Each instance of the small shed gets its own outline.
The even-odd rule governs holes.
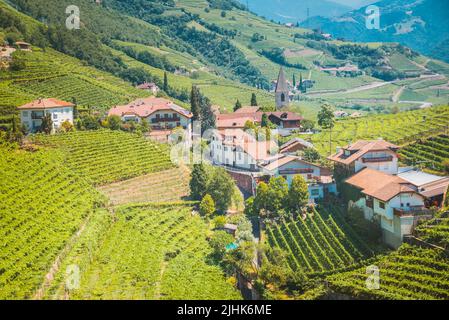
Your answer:
[[[14,43],[16,44],[14,45],[16,45],[18,49],[22,50],[31,51],[31,44],[26,42],[18,41]]]

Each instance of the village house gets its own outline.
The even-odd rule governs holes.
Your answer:
[[[160,90],[160,89],[155,83],[151,83],[145,82],[141,84],[136,86],[136,88],[142,90],[150,92],[151,94],[155,96]]]
[[[369,168],[365,168],[345,181],[345,182],[360,191],[360,195],[354,205],[362,209],[366,219],[379,222],[382,231],[383,241],[391,247],[396,248],[402,244],[404,236],[412,234],[412,233],[419,220],[432,218],[432,212],[429,208],[434,205],[441,205],[444,194],[449,184],[449,178],[433,176],[414,170],[393,175]]]
[[[329,74],[333,76],[342,77],[356,77],[364,74],[364,72],[360,70],[357,66],[349,64],[344,65],[346,66],[332,67],[321,67],[320,70]]]
[[[369,141],[361,140],[342,148],[337,148],[337,153],[327,158],[335,163],[335,172],[347,177],[352,175],[367,167],[376,170],[391,174],[396,174],[398,171],[398,153],[399,147],[384,140],[379,140]]]
[[[192,118],[193,116],[191,112],[175,104],[172,101],[162,98],[151,97],[149,98],[138,99],[126,105],[113,107],[109,111],[108,116],[118,115],[123,122],[134,121],[138,123],[143,121],[147,121],[152,131],[164,131],[169,132],[176,127],[180,127],[187,130],[188,136],[191,137],[192,131]]]
[[[295,130],[300,130],[303,117],[295,113],[289,111],[261,112],[259,107],[243,107],[232,113],[223,114],[217,113],[216,116],[216,121],[217,129],[221,130],[230,129],[243,129],[247,121],[253,122],[259,125],[261,124],[263,115],[266,114],[269,121],[275,125],[278,130],[290,131]]]
[[[47,99],[39,99],[31,102],[19,107],[21,123],[32,133],[38,132],[41,128],[42,120],[45,115],[50,114],[53,125],[53,131],[61,127],[62,123],[67,121],[73,124],[73,114],[74,104],[53,98]]]
[[[21,50],[24,51],[31,51],[31,44],[26,42],[20,41],[16,41],[18,42],[15,42],[16,47]]]
[[[313,144],[304,140],[300,138],[293,138],[281,146],[279,151],[283,154],[295,154],[299,151],[306,150],[304,149],[314,148]]]
[[[228,129],[226,130],[219,130],[211,137],[210,150],[210,155],[213,163],[217,165],[222,165],[242,170],[253,171],[260,171],[259,163],[264,160],[277,153],[277,144],[273,141],[259,141],[252,135],[240,129]]]
[[[272,176],[277,177],[282,176],[287,181],[290,186],[295,175],[301,175],[308,184],[309,194],[311,200],[321,199],[330,194],[336,194],[337,192],[336,184],[329,169],[320,166],[303,160],[299,157],[288,155],[282,155],[281,157],[262,166],[263,172],[271,177]]]

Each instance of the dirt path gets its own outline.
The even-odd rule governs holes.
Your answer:
[[[46,275],[43,282],[33,296],[33,300],[41,300],[44,296],[45,292],[51,285],[57,272],[59,271],[62,261],[65,257],[70,251],[85,229],[86,226],[90,220],[93,213],[91,213],[83,222],[78,230],[70,239],[59,254],[56,257],[50,269]]]
[[[392,101],[396,103],[397,102],[398,102],[400,97],[405,89],[405,86],[401,86],[394,94],[392,98]]]
[[[164,274],[168,264],[168,262],[164,261],[161,264],[160,274],[159,281],[156,282],[155,286],[155,290],[154,299],[156,300],[160,300],[161,298],[161,288],[163,277]]]

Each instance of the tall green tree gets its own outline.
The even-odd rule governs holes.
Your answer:
[[[210,99],[200,94],[200,103],[201,109],[200,107],[201,116],[200,114],[202,133],[203,133],[207,130],[216,128],[216,119],[215,115],[212,110],[212,105]]]
[[[191,174],[190,187],[190,195],[192,199],[200,201],[205,196],[207,188],[208,182],[208,175],[203,163],[199,163],[201,164],[195,164],[193,165],[193,169]]]
[[[199,209],[201,215],[205,217],[209,218],[214,214],[216,209],[215,207],[215,203],[212,197],[208,194],[206,194],[203,198],[200,204]]]
[[[292,84],[293,82],[293,87],[296,88],[296,78],[294,73],[293,75],[293,79]]]
[[[200,99],[201,101],[200,93],[197,87],[198,86],[192,86],[191,93],[190,97],[191,111],[193,115],[193,120],[195,121],[199,121],[200,119],[201,106]]]
[[[163,87],[163,91],[167,93],[169,88],[168,81],[168,77],[167,72],[164,72]]]
[[[335,123],[334,108],[330,105],[326,103],[327,104],[323,104],[317,116],[318,121],[317,121],[319,126],[324,129],[328,129],[329,131],[329,153],[332,154],[332,130],[335,125]]]
[[[308,186],[304,178],[300,175],[295,175],[292,181],[290,188],[288,192],[288,197],[289,207],[291,211],[296,213],[300,212],[301,208],[307,205],[309,197]]]
[[[300,74],[299,89],[302,90],[303,90],[303,80],[302,73],[300,73]]]
[[[42,119],[42,121],[40,131],[46,134],[50,134],[52,132],[53,128],[53,122],[50,113],[46,113]]]
[[[269,188],[269,203],[268,208],[271,213],[275,215],[279,212],[287,207],[287,203],[286,203],[288,195],[289,189],[287,181],[281,176],[277,177],[272,177],[269,182],[268,186]]]
[[[242,105],[238,99],[236,102],[233,110],[234,112],[243,107],[242,106]]]
[[[252,93],[251,100],[251,106],[258,106],[257,98],[255,93]]]
[[[226,212],[232,203],[232,198],[234,194],[236,186],[233,179],[229,175],[223,168],[214,168],[212,175],[210,177],[206,192],[206,193],[210,194],[214,201],[217,211],[222,212],[222,213]]]

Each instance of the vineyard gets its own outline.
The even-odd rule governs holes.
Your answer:
[[[81,274],[80,289],[69,292],[70,299],[239,299],[240,295],[226,280],[220,268],[210,264],[205,260],[211,249],[206,239],[207,226],[200,216],[192,215],[192,206],[187,203],[156,204],[123,206],[116,210],[114,222],[107,216],[100,217],[86,229],[87,233],[64,263],[64,266],[75,264],[79,265]],[[64,279],[65,267],[57,277],[58,281],[46,292],[46,298],[59,298],[65,295],[64,288]],[[107,232],[105,225],[109,226]]]
[[[190,176],[190,170],[184,167],[181,167],[153,173],[128,180],[106,185],[99,188],[102,192],[106,194],[110,200],[114,205],[129,203],[160,202],[169,202],[182,200],[182,198],[188,196],[190,192],[189,184]]]
[[[17,106],[41,97],[53,97],[68,101],[75,99],[78,104],[82,106],[108,107],[118,104],[127,102],[145,94],[124,81],[109,74],[84,65],[78,60],[48,48],[44,51],[34,47],[32,52],[15,52],[15,59],[21,61],[25,64],[25,69],[18,71],[0,71],[0,78],[3,82],[0,86],[0,106]]]
[[[336,271],[355,264],[363,259],[373,256],[375,252],[357,235],[345,221],[337,206],[327,209],[321,207],[304,220],[302,218],[285,220],[280,224],[274,225],[267,227],[268,244],[272,247],[277,247],[282,249],[288,253],[288,264],[290,269],[305,275],[313,273],[319,273],[331,271]]]
[[[400,149],[401,161],[409,165],[417,165],[419,164],[427,168],[437,171],[443,172],[444,170],[443,162],[449,159],[449,136],[445,135],[440,135],[421,140],[421,139]]]
[[[334,152],[337,146],[344,146],[357,140],[371,140],[381,138],[400,145],[413,141],[440,134],[447,129],[449,121],[449,106],[443,106],[398,113],[396,114],[370,116],[362,118],[337,121],[332,131],[332,144],[331,151]],[[311,141],[321,154],[329,154],[329,131],[327,130],[311,136]]]
[[[426,241],[436,245],[441,246],[447,249],[449,248],[449,212],[444,212],[438,214],[435,218],[423,224],[418,226],[415,231],[417,236],[422,239]]]
[[[101,130],[97,131],[82,131],[49,136],[43,135],[37,135],[32,139],[36,142],[55,147],[63,151],[67,166],[86,178],[93,184],[97,186],[128,179],[154,172],[165,170],[173,167],[170,158],[168,146],[149,141],[137,135],[118,131]]]
[[[46,273],[61,250],[72,236],[80,227],[84,220],[88,218],[104,200],[89,184],[64,166],[60,155],[56,152],[39,151],[31,153],[16,150],[12,151],[0,146],[0,248],[0,299],[25,299],[32,298],[35,291],[43,281]]]
[[[430,249],[424,249],[404,244],[399,250],[385,256],[372,264],[379,266],[380,276],[380,288],[377,290],[371,290],[367,288],[366,283],[368,277],[365,267],[354,271],[333,275],[327,278],[330,287],[333,291],[361,299],[387,299],[400,300],[407,299],[422,300],[449,299],[449,260],[442,251]]]

